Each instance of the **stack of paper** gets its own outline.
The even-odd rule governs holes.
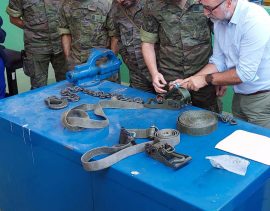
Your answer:
[[[244,157],[263,163],[267,165],[270,165],[270,138],[268,137],[249,132],[241,130],[237,130],[227,137],[218,143],[215,147],[216,148]]]

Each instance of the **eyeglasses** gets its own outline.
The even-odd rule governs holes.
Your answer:
[[[205,9],[211,14],[212,14],[212,12],[216,9],[227,0],[223,0],[223,1],[219,3],[219,4],[214,7],[207,6],[202,4],[200,0],[199,2],[203,7]]]

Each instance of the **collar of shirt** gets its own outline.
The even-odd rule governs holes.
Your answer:
[[[235,24],[239,23],[240,19],[241,12],[240,14],[241,7],[243,3],[243,2],[242,0],[238,0],[237,3],[237,4],[232,17],[230,21],[228,22],[234,24]]]

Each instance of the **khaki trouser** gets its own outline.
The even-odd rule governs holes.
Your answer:
[[[65,74],[67,70],[67,67],[65,59],[64,54],[61,52],[57,54],[34,54],[26,52],[26,56],[24,56],[23,61],[23,68],[26,75],[30,77],[31,85],[31,89],[39,88],[40,87],[45,86],[47,85],[48,75],[48,71],[49,63],[51,62],[55,72],[55,77],[57,82],[58,81],[65,80],[66,78]]]
[[[251,95],[244,95],[235,93],[233,98],[232,107],[232,111],[234,116],[241,119],[246,121],[252,123],[268,128],[270,128],[270,92],[266,92],[264,93],[257,94]]]

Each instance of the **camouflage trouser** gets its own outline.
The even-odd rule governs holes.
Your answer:
[[[192,105],[209,110],[217,113],[221,113],[222,111],[222,105],[221,101],[216,95],[215,87],[213,86],[208,86],[201,88],[199,91],[195,92],[196,91],[191,91],[191,93]]]
[[[149,81],[143,78],[140,78],[139,76],[132,73],[130,73],[130,86],[133,88],[135,88],[143,90],[147,92],[151,92],[155,93],[155,91],[153,87],[152,82]]]
[[[154,88],[152,84],[151,77],[147,69],[139,70],[130,66],[128,66],[129,70],[130,80],[130,85],[131,87],[143,90],[147,92],[151,92],[155,93],[155,92]]]
[[[73,70],[75,66],[84,63],[82,62],[81,62],[77,59],[76,59],[71,56],[70,56],[66,58],[67,66],[68,71],[69,71]]]
[[[48,71],[49,63],[51,62],[53,69],[54,67],[56,81],[66,80],[65,72],[66,74],[67,68],[65,58],[63,53],[61,52],[58,54],[34,54],[26,52],[26,54],[23,59],[23,68],[26,75],[30,77],[31,85],[31,89],[33,89],[47,85],[48,75]]]

